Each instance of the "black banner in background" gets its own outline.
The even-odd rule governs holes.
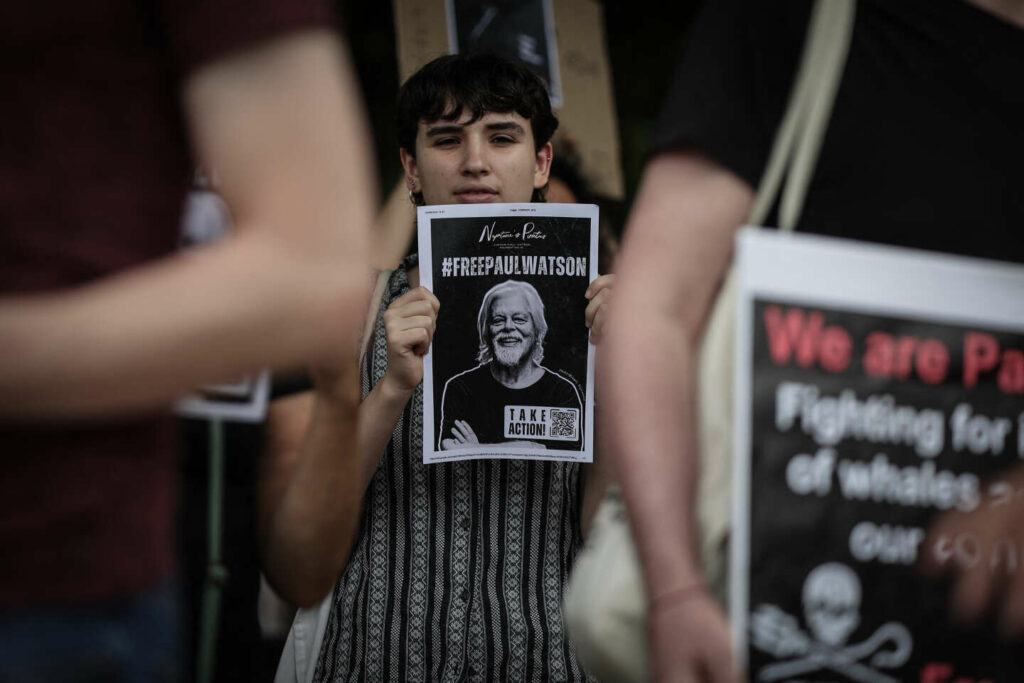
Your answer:
[[[454,43],[451,47],[457,52],[490,51],[509,59],[519,61],[541,78],[548,90],[553,106],[561,106],[561,92],[557,51],[552,43],[555,34],[548,0],[514,0],[502,2],[482,2],[478,0],[448,0],[448,18]]]
[[[946,510],[977,508],[989,493],[998,499],[1020,494],[999,477],[1024,460],[1024,335],[993,330],[756,300],[755,304],[751,431],[748,669],[751,681],[1024,681],[1024,648],[1000,641],[993,622],[967,632],[949,621],[948,585],[921,577],[917,565],[923,553],[934,553],[945,562],[984,563],[994,572],[1008,572],[1024,562],[1024,549],[1005,542],[983,558],[970,537],[945,538],[926,548],[924,543],[930,521]]]

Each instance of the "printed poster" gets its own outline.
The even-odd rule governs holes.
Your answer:
[[[949,620],[949,583],[923,577],[917,565],[927,552],[941,563],[973,568],[982,562],[993,574],[1015,571],[1024,551],[1008,541],[982,557],[975,539],[967,535],[926,539],[930,523],[944,512],[995,504],[1021,492],[1007,490],[1006,473],[1024,462],[1024,267],[826,238],[747,230],[738,239],[739,309],[737,317],[734,530],[731,585],[735,637],[751,681],[1018,681],[1024,679],[1024,649],[998,639],[995,619],[971,630]]]
[[[472,0],[445,0],[450,53],[486,50],[520,62],[539,76],[547,88],[553,107],[562,106],[561,82],[551,0],[504,0],[500,1]]]
[[[183,417],[199,419],[221,419],[240,422],[258,423],[264,420],[269,399],[271,379],[269,370],[262,371],[226,382],[201,386],[178,399],[175,406],[176,413]],[[231,217],[227,206],[216,193],[207,189],[194,188],[187,194],[183,213],[181,231],[181,249],[199,249],[220,239],[230,231]],[[197,171],[201,184],[206,185],[208,180]]]
[[[597,275],[597,209],[596,205],[527,203],[429,206],[417,208],[421,284],[435,293],[441,304],[432,345],[424,360],[424,463],[486,458],[503,458],[591,462],[593,454],[593,351],[585,322],[586,288]]]

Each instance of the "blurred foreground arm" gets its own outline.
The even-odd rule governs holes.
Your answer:
[[[376,202],[367,131],[345,51],[334,34],[319,30],[291,34],[198,69],[184,84],[185,110],[200,163],[215,169],[222,181],[219,191],[232,209],[236,231],[227,239],[197,253],[175,255],[74,290],[0,300],[0,419],[84,417],[159,407],[199,383],[234,377],[263,365],[279,367],[341,358],[354,366],[357,324],[366,307],[368,232]]]
[[[599,428],[595,434],[595,444],[594,461],[582,466],[584,486],[580,507],[580,523],[584,539],[588,536],[592,527],[593,519],[609,485],[614,481],[610,457],[603,443],[604,434]],[[590,341],[596,345],[600,344],[601,336],[608,313],[616,276],[612,273],[606,273],[597,277],[588,287],[585,293],[588,303],[585,312],[585,323],[590,331]],[[600,406],[595,406],[595,424],[599,426],[604,418]]]
[[[649,626],[652,673],[658,681],[733,681],[729,636],[724,615],[703,588],[693,511],[698,467],[695,410],[695,365],[706,317],[729,261],[733,234],[747,217],[753,193],[747,184],[706,157],[690,150],[677,150],[655,156],[646,169],[617,263],[616,295],[598,352],[598,388],[608,446],[628,505],[649,599]]]

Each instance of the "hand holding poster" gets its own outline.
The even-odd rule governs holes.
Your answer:
[[[736,460],[731,609],[736,633],[751,681],[887,681],[1020,680],[1024,673],[1024,653],[998,637],[995,620],[970,628],[951,620],[948,584],[921,575],[923,560],[954,571],[982,570],[998,583],[1021,567],[1023,549],[1008,538],[982,544],[977,530],[929,534],[933,521],[944,514],[1002,505],[1020,493],[1006,475],[1024,459],[1024,270],[1015,266],[810,236],[781,237],[768,231],[750,231],[740,236],[735,436]]]
[[[519,204],[430,206],[418,208],[418,225],[421,284],[432,290],[441,303],[431,349],[424,360],[424,459],[426,463],[479,458],[509,458],[593,461],[593,353],[585,323],[586,289],[596,276],[597,207],[592,205],[527,203]]]

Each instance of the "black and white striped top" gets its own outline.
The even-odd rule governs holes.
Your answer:
[[[563,588],[581,540],[579,524],[580,482],[578,464],[540,461],[482,460],[424,465],[422,461],[422,385],[404,410],[366,494],[361,528],[349,562],[334,590],[331,610],[313,681],[588,681],[567,638],[561,612]],[[383,377],[386,366],[386,344],[381,315],[391,302],[409,289],[407,269],[416,264],[414,256],[397,269],[388,283],[363,372],[364,394]]]

